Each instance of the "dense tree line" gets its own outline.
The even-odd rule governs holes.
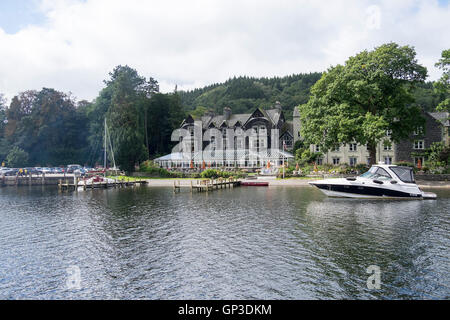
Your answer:
[[[212,110],[217,113],[221,113],[224,107],[231,107],[234,113],[248,113],[252,111],[257,107],[266,108],[272,107],[276,101],[280,101],[282,105],[287,117],[290,118],[295,107],[307,103],[310,97],[310,89],[321,77],[322,73],[310,73],[308,74],[300,74],[283,77],[267,78],[235,77],[223,83],[218,83],[191,91],[179,92],[184,107],[186,112],[191,114],[195,117],[199,117],[209,110]],[[419,105],[428,111],[434,111],[437,105],[450,95],[434,90],[434,82],[427,82],[425,83],[419,83],[414,90],[415,104]]]
[[[40,91],[26,91],[14,97],[8,107],[0,95],[0,156],[4,162],[8,159],[16,165],[24,166],[28,165],[55,166],[77,163],[89,165],[102,164],[104,147],[104,128],[105,118],[109,131],[117,165],[128,171],[133,170],[135,165],[154,156],[170,152],[172,145],[170,138],[172,131],[179,127],[185,116],[178,94],[160,94],[158,82],[152,78],[147,80],[139,75],[137,71],[127,66],[118,66],[109,75],[109,79],[105,81],[105,87],[93,102],[81,101],[77,103],[70,95],[51,89],[45,88]]]
[[[221,84],[216,84],[199,89],[179,93],[186,112],[196,115],[201,115],[207,110],[212,110],[220,114],[224,107],[231,107],[234,113],[247,113],[253,111],[256,107],[265,108],[270,108],[276,101],[280,101],[288,117],[292,115],[294,107],[307,102],[310,94],[309,90],[314,83],[320,78],[320,73],[303,74],[292,75],[284,77],[264,78],[242,77],[234,77]]]

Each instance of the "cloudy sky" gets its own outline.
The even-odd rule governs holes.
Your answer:
[[[416,48],[419,61],[428,68],[431,81],[439,78],[441,72],[433,67],[443,50],[450,48],[450,0],[321,0],[192,0],[186,1],[160,0],[0,0],[0,92],[9,98],[21,91],[49,87],[71,93],[79,99],[94,99],[114,66],[126,64],[136,69],[143,76],[157,78],[163,92],[172,91],[177,83],[179,89],[190,89],[225,80],[231,77],[242,75],[271,77],[305,72],[322,71],[332,65],[345,62],[346,58],[365,49],[371,49],[383,43],[393,41],[403,45],[408,44]]]

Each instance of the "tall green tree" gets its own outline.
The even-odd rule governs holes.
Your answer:
[[[311,96],[308,103],[299,106],[302,124],[301,132],[306,142],[319,145],[326,151],[339,145],[355,142],[367,146],[372,164],[376,162],[376,147],[379,142],[386,139],[386,130],[392,130],[391,140],[398,141],[408,137],[410,133],[424,122],[420,108],[412,105],[414,101],[413,94],[416,83],[424,82],[427,76],[427,70],[417,62],[414,48],[393,43],[388,43],[376,48],[372,51],[364,51],[348,59],[345,64],[331,67],[311,89]]]
[[[104,83],[111,89],[111,99],[109,108],[107,112],[107,118],[115,150],[117,162],[121,168],[127,171],[133,171],[136,164],[148,158],[148,149],[146,145],[146,132],[145,128],[146,124],[144,117],[145,113],[145,102],[158,88],[157,83],[153,78],[149,81],[139,75],[136,70],[126,66],[117,66],[110,74],[110,79]]]
[[[163,94],[159,93],[154,95],[148,102],[148,108],[149,112],[147,117],[149,142],[149,151],[151,156],[159,155],[171,152],[172,145],[171,138],[172,133],[174,130],[179,128],[185,116],[185,114],[181,105],[180,98],[177,93],[169,94]]]
[[[443,73],[441,78],[434,84],[436,92],[440,93],[440,94],[444,95],[445,99],[437,106],[437,110],[450,112],[450,49],[442,51],[441,59],[434,65],[443,71]]]

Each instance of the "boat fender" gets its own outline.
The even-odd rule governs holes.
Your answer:
[[[356,181],[356,178],[352,177],[347,177],[346,180],[351,181]]]
[[[381,181],[377,180],[373,180],[374,183],[379,184],[385,184]]]
[[[398,182],[394,180],[393,181],[392,179],[391,184],[397,184]]]

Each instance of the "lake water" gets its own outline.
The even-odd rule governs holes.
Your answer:
[[[423,201],[361,200],[330,199],[312,187],[239,188],[216,191],[210,194],[183,192],[175,195],[171,188],[140,187],[133,189],[99,190],[85,192],[60,194],[53,187],[0,188],[0,299],[354,299],[358,298],[369,299],[445,299],[450,297],[450,189],[436,190],[440,199]],[[380,290],[369,290],[366,283],[370,274],[365,271],[371,264],[380,267]]]

